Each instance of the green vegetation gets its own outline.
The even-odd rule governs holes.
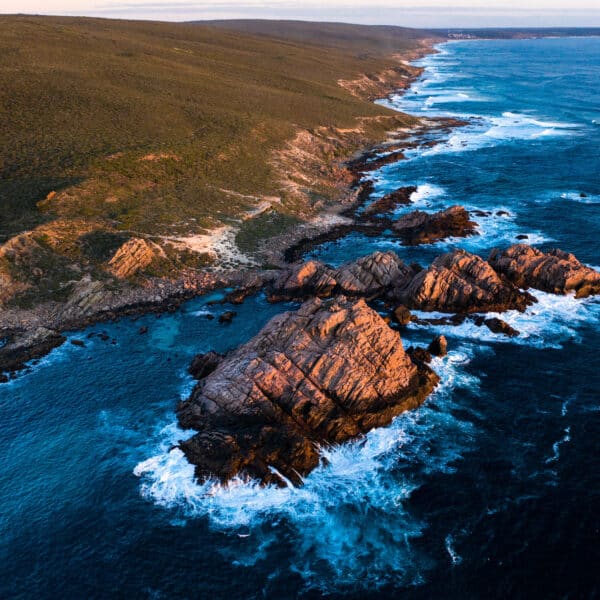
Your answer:
[[[0,234],[4,239],[50,216],[36,211],[36,204],[50,192],[75,186],[74,197],[67,205],[47,203],[46,209],[61,216],[99,217],[118,221],[122,227],[146,230],[185,223],[190,217],[205,221],[242,210],[245,205],[215,191],[222,187],[246,194],[277,193],[275,180],[266,159],[269,151],[291,136],[295,127],[311,128],[320,125],[350,126],[357,115],[372,116],[387,112],[354,97],[337,85],[336,80],[382,69],[381,52],[407,48],[415,35],[399,28],[393,49],[386,35],[380,45],[378,28],[360,27],[361,37],[348,46],[340,43],[325,53],[315,40],[326,46],[329,33],[314,35],[308,44],[287,29],[272,32],[292,41],[242,34],[208,26],[81,19],[17,16],[0,18],[0,203],[2,215]],[[148,154],[174,156],[166,159],[140,160]],[[352,26],[343,26],[345,34],[352,34]]]
[[[248,22],[177,24],[55,17],[0,16],[0,243],[37,226],[40,235],[50,235],[51,251],[62,257],[48,271],[53,275],[64,258],[86,268],[101,268],[121,241],[133,237],[183,236],[203,232],[218,225],[235,222],[265,195],[282,198],[276,212],[253,223],[245,222],[238,238],[248,250],[257,246],[253,236],[271,235],[295,222],[303,207],[284,189],[271,157],[301,130],[314,131],[317,127],[355,128],[359,117],[391,117],[395,114],[351,93],[337,83],[398,66],[391,54],[415,47],[422,33],[404,29],[304,23]],[[377,139],[391,122],[365,121],[363,137]],[[194,257],[179,252],[182,267],[206,263],[206,255]],[[317,185],[313,192],[326,200],[332,189]],[[345,153],[338,148],[330,158],[338,161]],[[11,280],[20,278],[11,266]]]
[[[235,239],[237,245],[241,251],[250,254],[256,251],[260,245],[260,241],[273,236],[299,223],[299,219],[291,215],[281,213],[274,210],[270,210],[244,222],[241,225]]]

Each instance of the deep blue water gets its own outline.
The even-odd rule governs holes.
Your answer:
[[[0,597],[7,598],[208,598],[377,597],[442,598],[600,598],[600,449],[600,303],[539,294],[539,303],[523,315],[509,313],[505,318],[523,334],[510,342],[473,326],[422,329],[412,326],[403,336],[407,345],[443,331],[450,340],[450,356],[434,363],[443,380],[439,390],[419,409],[401,416],[388,428],[372,431],[366,440],[327,451],[331,464],[312,473],[301,489],[261,489],[245,482],[228,489],[194,483],[190,466],[172,445],[187,434],[175,426],[174,407],[193,385],[185,370],[195,352],[229,349],[248,339],[274,314],[292,305],[270,306],[260,297],[247,300],[230,326],[206,319],[232,307],[207,304],[211,297],[192,301],[176,313],[96,326],[73,337],[87,340],[85,349],[67,343],[0,390]],[[377,172],[376,196],[403,185],[419,185],[414,204],[431,211],[454,204],[494,211],[494,217],[479,219],[481,236],[422,248],[404,248],[386,236],[376,239],[353,235],[314,253],[335,264],[384,247],[423,264],[454,244],[484,254],[493,246],[511,244],[520,233],[542,247],[558,245],[591,265],[600,265],[600,38],[448,43],[423,62],[427,72],[408,95],[388,101],[403,110],[424,115],[461,115],[470,125],[447,134],[438,146]],[[86,335],[103,330],[111,336],[108,342]],[[142,324],[150,327],[147,335],[137,333]]]

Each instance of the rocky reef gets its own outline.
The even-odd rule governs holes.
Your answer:
[[[250,476],[265,484],[283,485],[288,481],[298,484],[320,461],[319,446],[338,443],[360,436],[375,427],[386,425],[398,414],[421,403],[436,385],[439,379],[427,365],[410,357],[404,350],[400,336],[362,299],[354,301],[339,297],[324,301],[316,298],[303,304],[299,310],[282,314],[272,319],[257,336],[230,354],[198,384],[189,400],[180,404],[177,410],[180,426],[197,432],[192,438],[179,444],[188,459],[195,467],[198,480],[213,477],[225,482],[238,475]]]
[[[267,293],[271,301],[309,299],[297,310],[276,316],[251,340],[223,358],[213,352],[197,356],[189,370],[199,381],[190,398],[179,405],[177,412],[180,425],[197,433],[179,444],[201,481],[213,478],[226,482],[237,476],[252,477],[263,484],[296,485],[321,462],[320,446],[339,443],[361,436],[373,428],[386,425],[399,413],[420,404],[440,380],[427,364],[433,356],[445,356],[448,344],[446,338],[438,335],[428,347],[404,349],[400,334],[365,301],[377,298],[396,308],[392,314],[398,328],[415,321],[426,323],[459,324],[468,319],[500,335],[514,337],[520,333],[498,317],[473,314],[511,310],[524,311],[536,298],[517,286],[529,286],[561,293],[574,290],[581,296],[598,292],[600,274],[578,262],[573,255],[557,250],[547,253],[519,244],[503,252],[493,250],[489,262],[461,249],[439,256],[427,269],[405,264],[394,252],[377,252],[335,269],[316,260],[293,264],[267,283]],[[427,319],[412,316],[410,309],[448,313],[447,317]]]
[[[8,373],[22,369],[27,362],[45,355],[53,349],[63,344],[67,339],[58,332],[42,327],[31,330],[7,330],[0,333],[0,382],[8,381]]]
[[[522,288],[530,287],[557,294],[565,294],[571,292],[575,292],[577,298],[583,298],[600,293],[600,273],[578,261],[574,255],[558,249],[553,249],[546,253],[525,244],[516,244],[504,251],[495,249],[490,253],[489,262],[497,272],[502,273],[516,285]]]
[[[399,236],[406,245],[428,244],[451,237],[465,237],[476,234],[477,223],[471,220],[468,212],[461,206],[453,206],[445,210],[434,213],[429,213],[417,210],[404,215],[393,224],[392,228]]]
[[[365,208],[364,213],[366,215],[386,214],[392,211],[400,205],[407,205],[411,203],[411,195],[418,190],[416,186],[406,186],[398,189],[391,193],[387,194],[371,203]]]
[[[412,280],[418,268],[406,265],[395,253],[391,252],[376,252],[352,262],[347,263],[336,269],[315,260],[295,264],[283,270],[268,289],[268,297],[270,301],[308,298],[313,296],[328,297],[334,294],[342,294],[355,297],[376,297],[392,287],[403,286]]]
[[[518,289],[515,285],[497,273],[490,264],[478,256],[462,250],[456,250],[436,258],[429,268],[418,273],[405,288],[397,292],[397,298],[404,305],[412,309],[453,313],[465,313],[496,311],[515,309],[523,311],[536,300],[531,295]]]

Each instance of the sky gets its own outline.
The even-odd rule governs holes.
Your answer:
[[[173,21],[238,18],[269,18],[351,22],[356,23],[400,25],[414,27],[458,28],[463,27],[568,27],[573,26],[600,27],[600,0],[320,0],[176,0],[172,1],[160,0],[0,0],[0,14],[19,13],[94,16],[117,18],[166,20]]]

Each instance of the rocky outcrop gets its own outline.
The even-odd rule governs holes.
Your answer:
[[[448,346],[446,337],[442,335],[439,335],[430,343],[427,349],[429,353],[435,356],[442,357],[446,356],[448,352],[447,347]]]
[[[278,277],[269,288],[268,298],[272,302],[296,298],[307,298],[311,296],[322,297],[327,297],[331,295],[337,284],[334,275],[335,271],[330,267],[316,260],[310,260],[303,263],[297,263],[282,271]]]
[[[470,220],[469,214],[462,206],[453,206],[445,210],[435,213],[428,213],[417,210],[403,216],[393,224],[392,228],[399,236],[405,245],[429,244],[450,237],[464,237],[476,234],[477,223]]]
[[[505,321],[496,317],[491,317],[483,320],[483,324],[492,332],[498,334],[503,334],[509,337],[515,337],[519,336],[520,332],[512,327],[512,326]]]
[[[269,288],[268,297],[271,302],[293,299],[304,299],[310,297],[328,297],[335,294],[342,294],[355,297],[374,297],[383,293],[391,287],[406,285],[415,274],[415,267],[406,265],[394,252],[375,252],[375,253],[345,264],[336,269],[315,260],[293,265],[282,272]]]
[[[45,355],[53,349],[63,344],[67,340],[64,336],[57,332],[43,327],[39,327],[28,331],[10,331],[0,332],[0,374],[4,372],[13,372],[25,368],[27,362]]]
[[[395,320],[399,325],[404,326],[408,325],[410,323],[412,315],[409,309],[403,305],[400,305],[394,309],[393,314]]]
[[[411,203],[411,195],[418,190],[416,186],[409,186],[407,187],[403,187],[390,193],[371,203],[365,208],[364,213],[366,215],[386,214],[391,212],[400,205],[407,205]]]
[[[155,244],[139,238],[131,238],[118,249],[108,263],[110,272],[117,277],[122,279],[130,277],[134,275],[139,271],[149,266],[160,252],[160,248]]]
[[[377,252],[354,261],[343,265],[334,272],[339,292],[352,296],[372,297],[381,294],[391,287],[402,286],[409,282],[415,274],[415,270],[413,266],[406,265],[394,252]]]
[[[498,312],[513,309],[522,311],[536,300],[530,294],[521,291],[510,282],[501,277],[488,263],[479,257],[462,250],[455,251],[439,256],[428,269],[418,273],[406,287],[396,293],[397,298],[410,309],[458,313],[468,313],[494,311]]]
[[[577,298],[582,298],[600,293],[600,273],[578,261],[574,255],[558,249],[551,250],[546,253],[525,244],[516,244],[503,251],[496,249],[492,250],[488,260],[492,266],[519,287],[524,288],[533,288],[556,294],[564,294],[574,291]]]
[[[405,351],[399,334],[386,325],[382,318],[362,300],[352,301],[340,297],[325,301],[314,299],[305,303],[298,311],[281,314],[272,319],[257,336],[233,352],[209,375],[200,382],[189,399],[178,407],[179,422],[183,428],[197,430],[196,436],[179,444],[188,459],[196,468],[196,476],[201,480],[211,477],[226,481],[239,474],[280,485],[288,480],[296,484],[320,462],[318,445],[340,443],[363,434],[373,428],[388,424],[397,414],[422,402],[439,380],[426,365],[414,363]]]

